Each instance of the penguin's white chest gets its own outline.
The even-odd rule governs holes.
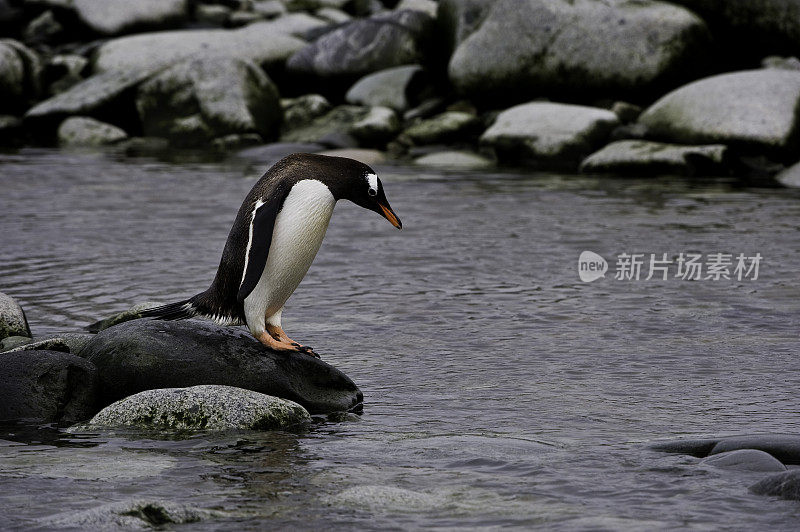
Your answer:
[[[320,181],[309,179],[300,181],[293,186],[276,218],[268,258],[258,284],[246,299],[264,309],[260,316],[269,317],[281,310],[287,300],[295,290],[307,272],[323,241],[336,201],[329,189]]]

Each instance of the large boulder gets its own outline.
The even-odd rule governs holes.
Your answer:
[[[173,524],[191,524],[195,526],[201,521],[226,516],[223,512],[207,510],[165,500],[151,499],[129,499],[100,505],[86,510],[69,510],[53,515],[37,519],[37,528],[53,530],[89,530],[102,531],[125,530],[157,530]]]
[[[649,136],[655,139],[685,144],[706,144],[721,143],[760,153],[764,151],[792,156],[800,144],[800,72],[774,69],[764,69],[723,74],[696,81],[669,93],[649,107],[639,118],[639,123],[645,125]]]
[[[125,398],[104,408],[80,429],[83,430],[129,427],[146,430],[266,430],[282,428],[311,420],[310,415],[304,408],[295,402],[236,387],[215,385],[200,385],[191,387],[147,390]]]
[[[680,175],[689,176],[701,174],[719,175],[726,171],[727,163],[727,147],[723,145],[688,146],[636,140],[624,140],[611,143],[588,157],[581,163],[580,170],[585,173],[602,173],[643,176],[648,175]]]
[[[130,72],[150,71],[172,65],[189,59],[221,56],[253,61],[263,68],[268,69],[283,64],[288,57],[305,46],[307,42],[287,34],[278,22],[260,22],[235,30],[225,30],[221,29],[156,32],[119,38],[108,41],[98,48],[93,65],[95,72],[117,71]]]
[[[31,332],[24,312],[20,305],[11,297],[4,293],[0,292],[0,340],[10,336],[16,336],[31,337]]]
[[[71,5],[79,20],[91,30],[99,34],[109,36],[140,31],[159,29],[164,29],[177,26],[186,21],[188,14],[188,0],[72,0]]]
[[[800,464],[800,436],[792,434],[765,434],[757,435],[734,436],[704,439],[667,441],[654,444],[651,448],[658,451],[685,454],[702,457],[743,449],[755,449],[768,453],[785,464]]]
[[[800,1],[796,0],[672,0],[673,3],[684,5],[697,13],[707,21],[714,35],[728,51],[733,51],[733,56],[746,60],[760,57],[771,54],[800,54]]]
[[[99,368],[101,405],[105,405],[142,391],[160,388],[180,388],[204,384],[214,384],[238,387],[295,401],[313,413],[344,411],[360,406],[363,394],[348,377],[335,368],[312,356],[300,353],[277,353],[269,350],[243,330],[196,320],[177,322],[134,320],[103,330],[79,353]]]
[[[59,143],[64,146],[101,146],[115,144],[129,137],[126,132],[120,128],[97,120],[89,117],[69,117],[59,127],[57,132]]]
[[[299,85],[323,82],[327,93],[335,93],[341,91],[364,75],[384,69],[401,65],[419,63],[426,58],[426,43],[432,30],[433,18],[419,11],[403,10],[352,21],[322,36],[293,55],[287,62],[287,70],[294,75]]]
[[[533,94],[570,94],[592,100],[601,95],[629,94],[640,97],[676,84],[689,77],[701,65],[709,40],[707,28],[701,19],[686,9],[663,2],[647,0],[611,0],[600,2],[589,0],[498,0],[478,29],[463,41],[454,52],[449,65],[450,80],[461,93],[475,99],[512,98],[522,99]]]
[[[491,9],[496,0],[440,0],[437,9],[437,24],[440,34],[444,36],[447,53],[447,57],[470,35],[479,28]]]
[[[20,43],[11,39],[0,39],[0,113],[5,112],[17,113],[23,110],[29,103],[37,97],[40,89],[41,62],[34,52]]]
[[[543,102],[532,102],[510,108],[499,114],[494,124],[482,134],[480,141],[482,145],[493,148],[499,160],[509,162],[529,162],[541,166],[570,166],[577,167],[578,162],[604,142],[619,121],[616,115],[610,111],[589,107]]]
[[[276,136],[282,115],[277,88],[262,70],[252,62],[228,57],[217,57],[185,61],[165,70],[139,87],[136,103],[145,135],[168,138],[173,144],[180,145],[202,144],[213,138],[236,134],[256,133],[265,138]]]
[[[96,393],[97,373],[93,364],[72,354],[47,350],[23,351],[0,353],[0,412],[0,420],[25,419],[35,419],[47,422],[66,422],[83,420],[96,413]]]

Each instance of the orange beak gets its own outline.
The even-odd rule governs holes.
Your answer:
[[[393,211],[390,206],[379,203],[378,205],[381,210],[381,214],[395,227],[402,230],[402,223]]]

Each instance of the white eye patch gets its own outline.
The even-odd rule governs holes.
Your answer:
[[[368,194],[371,196],[376,196],[378,192],[378,178],[376,174],[371,173],[366,176],[367,181],[369,186]]]

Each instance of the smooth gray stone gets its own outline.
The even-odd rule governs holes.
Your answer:
[[[371,108],[367,114],[361,119],[353,123],[350,129],[350,134],[357,138],[362,146],[379,146],[383,145],[397,134],[400,128],[400,122],[395,111],[387,107],[376,106]]]
[[[10,336],[16,336],[31,337],[31,332],[24,312],[20,305],[9,295],[0,292],[0,340]]]
[[[317,358],[303,353],[277,353],[266,348],[241,328],[218,326],[209,322],[194,320],[172,322],[153,320],[136,320],[123,323],[100,332],[79,354],[96,365],[100,376],[100,398],[102,406],[142,391],[161,388],[180,388],[204,384],[215,384],[233,386],[295,401],[312,413],[324,413],[350,410],[359,406],[363,398],[361,391],[345,374]]]
[[[454,50],[479,27],[488,14],[496,0],[439,0],[436,19],[439,32],[445,37],[447,56],[451,56]]]
[[[175,145],[193,145],[204,144],[214,138],[237,134],[257,133],[266,139],[276,136],[282,116],[277,88],[262,70],[253,62],[227,57],[214,57],[191,60],[176,64],[139,86],[136,104],[145,135],[167,138]]]
[[[649,136],[656,139],[683,144],[711,144],[718,143],[791,156],[800,143],[800,116],[795,112],[800,104],[800,71],[762,69],[722,74],[699,80],[682,87],[664,96],[647,109],[639,118],[639,122],[647,127]]]
[[[444,169],[471,170],[480,170],[490,168],[494,166],[494,162],[482,156],[470,152],[454,151],[444,151],[425,155],[414,160],[414,164],[418,165]]]
[[[691,77],[710,57],[710,36],[703,20],[689,10],[665,2],[616,0],[597,2],[566,0],[497,0],[478,28],[463,40],[452,55],[448,69],[450,80],[459,92],[474,99],[506,101],[510,96],[519,100],[534,94],[551,94],[562,97],[567,92],[587,98],[597,98],[598,94],[612,95],[657,92]]]
[[[188,0],[72,0],[72,4],[78,17],[88,28],[97,33],[108,36],[144,30],[162,29],[178,26],[188,18]]]
[[[610,144],[586,158],[581,164],[580,171],[586,173],[604,173],[642,176],[649,175],[680,175],[689,176],[701,174],[706,175],[722,174],[726,168],[728,148],[723,145],[690,146],[634,140],[621,140]]]
[[[505,162],[527,162],[545,166],[561,166],[572,165],[577,166],[581,159],[604,143],[619,122],[615,114],[607,110],[589,107],[545,102],[532,102],[515,106],[500,113],[492,126],[484,132],[480,139],[482,145],[493,148],[499,160]]]
[[[800,163],[791,166],[780,172],[776,175],[776,180],[782,185],[789,188],[800,188]]]
[[[26,351],[43,350],[64,352],[75,354],[81,350],[94,336],[86,333],[59,333],[38,338],[15,346],[11,347],[4,351],[0,350],[3,354],[20,351]]]
[[[78,428],[82,431],[90,431],[96,428],[121,428],[126,427],[147,430],[267,430],[283,428],[312,420],[309,413],[297,403],[287,400],[236,387],[213,385],[199,385],[186,388],[174,388],[147,390],[125,398],[104,408],[89,421]]]
[[[724,438],[712,448],[709,454],[713,455],[729,451],[740,449],[757,449],[768,453],[785,464],[800,464],[800,435],[765,434],[767,435],[758,435],[731,437]]]
[[[79,421],[87,418],[96,412],[97,371],[93,364],[73,354],[53,351],[29,351],[24,350],[0,354],[0,398],[0,420],[33,419],[49,422]]]
[[[57,133],[59,144],[63,146],[102,146],[115,144],[129,137],[127,133],[120,128],[97,120],[89,117],[68,117],[59,127]]]
[[[719,468],[736,470],[741,471],[766,472],[785,471],[787,467],[770,454],[759,450],[751,449],[739,449],[741,450],[730,451],[712,455],[702,460],[701,464],[708,465]]]
[[[789,500],[800,500],[800,470],[793,469],[785,472],[768,476],[750,487],[749,490],[754,493],[760,495],[773,496]]]
[[[356,105],[390,107],[401,114],[419,103],[419,97],[427,83],[426,75],[420,65],[405,65],[379,71],[365,76],[356,82],[347,92],[345,98],[347,102]]]

